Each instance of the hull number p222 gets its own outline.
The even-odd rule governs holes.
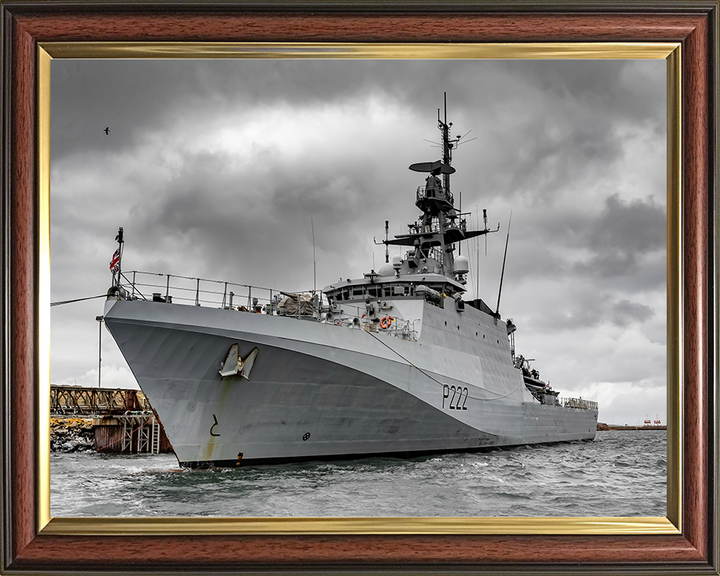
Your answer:
[[[442,408],[446,408],[446,399],[449,409],[460,410],[468,410],[466,404],[469,392],[467,387],[454,386],[443,385],[443,391]]]

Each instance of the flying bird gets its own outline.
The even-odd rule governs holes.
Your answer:
[[[105,135],[109,135],[109,127],[106,127],[104,130],[104,132],[107,134]]]

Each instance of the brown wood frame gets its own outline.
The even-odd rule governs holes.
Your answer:
[[[322,572],[360,572],[607,573],[718,574],[718,447],[716,250],[717,246],[717,147],[718,1],[671,1],[531,4],[523,0],[502,4],[469,2],[440,4],[418,3],[231,4],[146,2],[127,3],[8,1],[2,2],[2,212],[1,244],[2,314],[2,555],[0,569],[9,573],[144,571]],[[644,41],[682,43],[682,241],[683,347],[682,533],[674,535],[422,535],[293,535],[80,536],[43,534],[38,528],[37,460],[38,300],[37,98],[37,42],[122,41],[365,42],[551,42]]]

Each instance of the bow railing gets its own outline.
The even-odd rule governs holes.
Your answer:
[[[312,295],[312,291],[286,292],[252,285],[178,275],[138,271],[122,272],[120,285],[125,291],[128,298],[170,303],[231,309],[269,313],[273,313],[284,296],[288,294],[307,294]]]

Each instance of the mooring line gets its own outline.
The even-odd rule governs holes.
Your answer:
[[[442,386],[448,386],[448,384],[441,382],[406,358],[401,354],[380,339],[374,334],[368,330],[366,332],[410,365],[433,381]],[[514,393],[522,387],[524,383],[521,384],[506,394],[497,396],[496,398],[481,398],[470,396],[468,397],[481,401],[492,401],[501,399],[509,396]],[[482,388],[479,389],[489,393],[496,394],[496,392]]]
[[[63,301],[59,301],[53,302],[49,305],[52,307],[65,304],[77,302],[87,300],[100,298],[105,297],[107,297],[107,294],[103,294],[101,295],[95,296],[75,299]]]

